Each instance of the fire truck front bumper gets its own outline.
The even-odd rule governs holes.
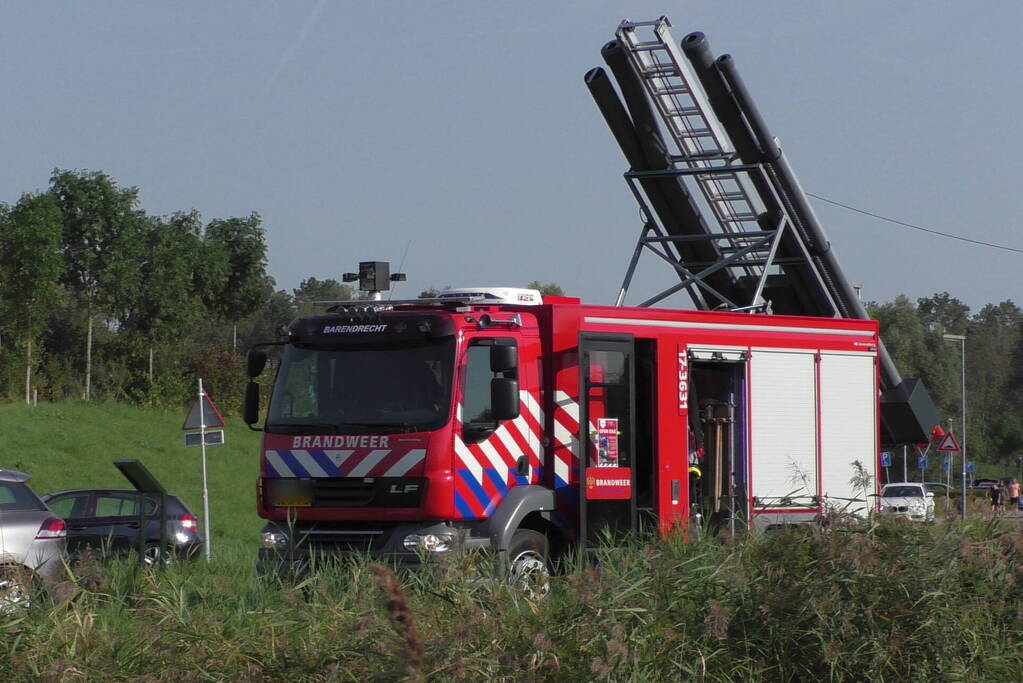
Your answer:
[[[397,523],[393,524],[335,523],[322,522],[293,524],[270,522],[262,529],[257,571],[262,575],[284,575],[303,573],[320,565],[328,565],[339,560],[367,557],[406,569],[418,569],[433,558],[455,554],[470,549],[484,549],[490,546],[489,538],[472,537],[465,529],[455,527],[448,523]]]

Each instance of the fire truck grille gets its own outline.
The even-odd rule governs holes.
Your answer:
[[[376,549],[383,540],[382,533],[370,531],[362,532],[353,531],[349,532],[312,532],[301,541],[300,545],[312,553],[322,553],[326,555],[348,552],[370,551]]]
[[[350,479],[335,478],[331,479],[318,479],[315,483],[314,507],[362,507],[367,505],[373,500],[376,488],[374,482],[367,483],[362,479]]]
[[[402,508],[418,507],[427,483],[425,478],[417,477],[380,477],[378,478],[318,478],[314,480],[314,497],[312,503],[312,507],[325,508],[375,507]]]

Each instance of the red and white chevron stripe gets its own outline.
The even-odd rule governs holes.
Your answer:
[[[474,479],[482,485],[484,481],[483,469],[493,468],[509,486],[514,482],[512,476],[518,459],[523,455],[529,456],[529,472],[527,476],[528,483],[536,483],[538,479],[537,469],[540,464],[540,447],[543,422],[543,412],[538,399],[527,391],[520,391],[520,415],[516,419],[502,423],[494,432],[480,442],[466,444],[459,434],[455,436],[455,454],[460,466],[470,471]],[[462,407],[458,405],[457,416],[460,423],[462,419]]]
[[[576,399],[563,391],[556,391],[555,396],[555,404],[553,425],[554,463],[556,477],[566,483],[573,483],[578,480],[573,477],[569,479],[575,467],[578,472],[577,441],[577,435],[579,431],[579,405]],[[591,419],[588,425],[588,433],[592,434],[597,431]],[[590,450],[594,451],[594,444],[590,443]]]

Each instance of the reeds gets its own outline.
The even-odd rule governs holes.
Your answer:
[[[790,528],[773,535],[734,539],[707,536],[696,542],[642,538],[621,546],[603,545],[591,556],[567,556],[547,598],[535,600],[497,579],[486,559],[447,560],[410,575],[363,558],[327,564],[297,584],[257,578],[247,552],[225,553],[213,563],[179,563],[164,570],[140,569],[129,562],[82,566],[26,613],[0,616],[0,680],[299,680],[322,681],[457,680],[708,680],[1016,680],[1023,664],[1023,537],[1012,521],[996,520],[958,525],[912,525],[896,521],[830,528],[825,534]]]

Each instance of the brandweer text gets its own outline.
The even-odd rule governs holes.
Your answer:
[[[389,448],[389,436],[365,435],[319,435],[315,436],[294,436],[292,449],[325,448]]]

